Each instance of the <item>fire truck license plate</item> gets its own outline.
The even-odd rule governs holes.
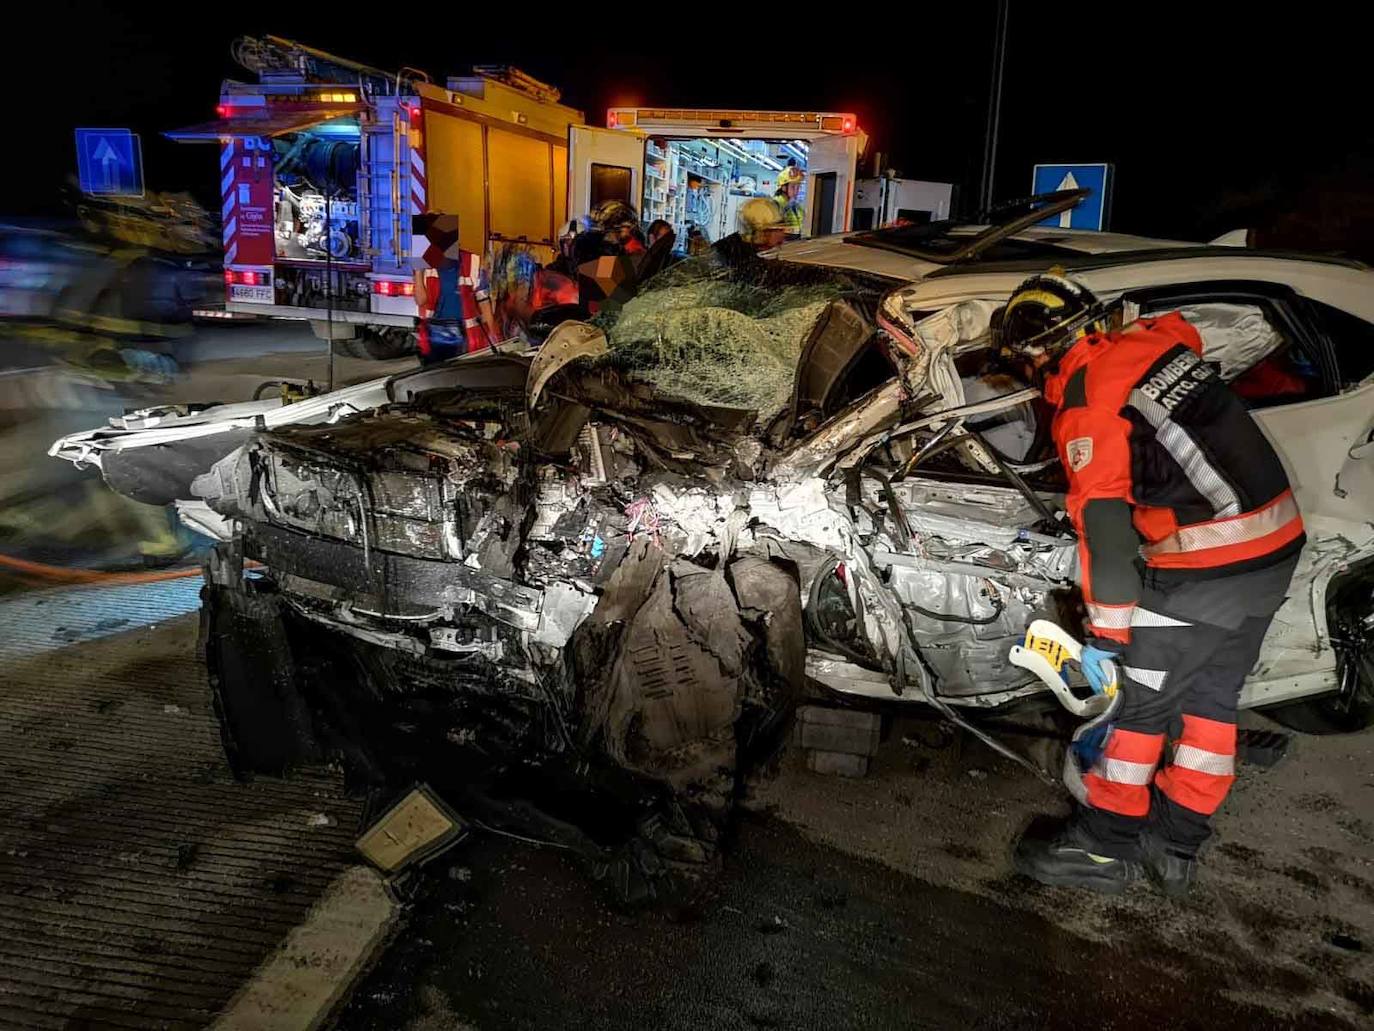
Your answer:
[[[230,300],[235,301],[263,303],[272,303],[274,299],[272,285],[232,285]]]

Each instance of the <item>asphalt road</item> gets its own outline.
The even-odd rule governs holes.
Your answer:
[[[711,898],[695,913],[621,912],[605,904],[566,856],[489,836],[464,842],[437,862],[409,913],[408,925],[338,1019],[340,1029],[538,1028],[1173,1028],[1366,1027],[1374,1020],[1374,854],[1366,815],[1374,809],[1374,735],[1297,740],[1289,758],[1272,771],[1245,766],[1198,885],[1182,903],[1165,899],[1145,885],[1117,899],[1042,887],[1010,872],[1010,843],[1035,815],[1063,813],[1064,797],[980,747],[914,722],[892,728],[869,777],[855,781],[813,775],[790,753],[779,775],[755,788]]]

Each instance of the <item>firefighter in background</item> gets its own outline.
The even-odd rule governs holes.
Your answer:
[[[789,159],[788,165],[778,174],[776,191],[773,198],[780,210],[783,227],[788,235],[798,236],[802,233],[804,218],[804,209],[799,197],[805,175],[796,166],[795,159]]]
[[[994,323],[994,346],[1040,387],[1055,411],[1052,433],[1069,482],[1066,507],[1079,536],[1080,579],[1087,610],[1083,671],[1096,689],[1105,689],[1104,659],[1118,663],[1122,686],[1095,737],[1094,754],[1074,791],[1080,801],[1067,827],[1052,839],[1023,837],[1013,858],[1018,871],[1046,883],[1117,892],[1143,875],[1169,894],[1184,894],[1195,876],[1197,852],[1210,834],[1210,821],[1235,779],[1236,709],[1242,682],[1256,661],[1266,630],[1285,597],[1306,534],[1281,461],[1246,409],[1203,356],[1200,335],[1179,313],[1142,319],[1122,328],[1122,310],[1101,305],[1083,286],[1060,274],[1035,276],[1017,289]]]
[[[640,228],[638,215],[632,206],[620,200],[606,200],[597,205],[591,213],[590,219],[594,228],[602,234],[607,253],[631,255],[642,254],[646,249],[645,238]]]
[[[729,266],[736,267],[762,260],[757,257],[758,252],[779,246],[786,239],[786,230],[779,205],[771,198],[755,197],[741,204],[736,215],[737,231],[721,239],[711,246],[711,251],[718,260]]]
[[[422,299],[420,305],[421,320],[417,334],[417,348],[422,364],[429,364],[492,347],[500,338],[495,321],[487,273],[478,254],[460,249],[456,258],[444,258],[437,267],[416,272],[416,296]]]

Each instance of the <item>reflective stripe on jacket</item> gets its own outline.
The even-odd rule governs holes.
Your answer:
[[[1093,634],[1126,643],[1140,587],[1136,561],[1183,575],[1206,575],[1257,568],[1276,562],[1302,547],[1304,527],[1279,459],[1246,409],[1201,354],[1201,338],[1180,314],[1137,321],[1118,333],[1085,336],[1070,348],[1046,383],[1045,397],[1058,408],[1052,432],[1070,483],[1066,507],[1078,533],[1081,582]]]

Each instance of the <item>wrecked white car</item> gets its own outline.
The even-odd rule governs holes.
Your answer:
[[[339,756],[359,787],[428,780],[469,813],[572,847],[621,898],[646,898],[709,872],[742,774],[775,746],[804,690],[832,691],[868,703],[929,706],[987,739],[980,717],[1055,702],[1043,684],[1006,659],[1037,615],[1078,633],[1082,608],[1074,583],[1076,542],[1061,512],[1063,484],[1035,392],[984,371],[989,315],[1025,275],[1052,262],[1099,261],[1075,270],[1100,297],[1126,296],[1143,311],[1183,306],[1202,328],[1209,355],[1234,381],[1280,361],[1292,378],[1255,376],[1257,414],[1289,465],[1311,538],[1288,603],[1279,614],[1242,704],[1278,705],[1315,727],[1368,721],[1374,712],[1370,667],[1374,417],[1374,275],[1360,267],[1205,248],[1095,257],[1051,244],[1051,255],[936,274],[894,290],[890,271],[778,262],[682,262],[595,324],[564,323],[537,353],[468,358],[303,400],[147,411],[56,442],[53,455],[99,467],[113,488],[148,503],[176,503],[185,522],[218,538],[204,590],[204,641],[227,750],[238,772],[276,772],[323,754]],[[917,226],[945,255],[995,233]]]

